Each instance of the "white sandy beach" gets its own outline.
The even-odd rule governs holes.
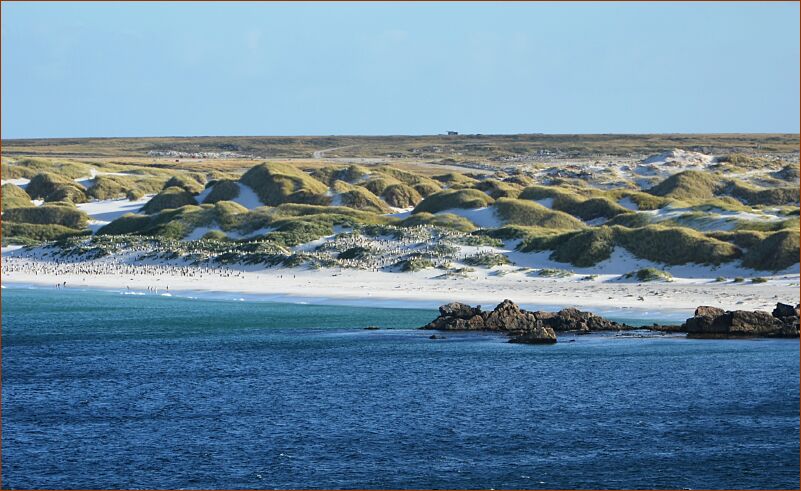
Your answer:
[[[542,278],[508,268],[480,269],[465,276],[444,277],[441,270],[427,270],[411,273],[376,272],[350,269],[265,268],[256,266],[231,269],[205,269],[180,266],[176,269],[162,264],[127,266],[122,269],[94,270],[90,274],[71,263],[59,266],[49,262],[37,262],[42,268],[31,267],[30,259],[15,256],[4,250],[2,285],[34,285],[51,288],[66,282],[66,288],[97,288],[127,292],[145,292],[176,295],[221,294],[231,299],[239,295],[286,301],[384,306],[431,307],[453,301],[492,306],[507,298],[530,308],[559,308],[572,306],[600,313],[624,314],[628,316],[679,320],[691,314],[697,305],[712,305],[728,309],[771,310],[777,302],[799,303],[799,278],[798,273],[771,277],[766,284],[719,282],[707,278],[677,279],[672,282],[635,283],[604,276],[588,281],[576,275],[566,278]]]

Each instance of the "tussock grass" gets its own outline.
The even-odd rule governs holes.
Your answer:
[[[435,215],[427,212],[421,212],[412,215],[401,221],[399,225],[404,227],[425,226],[435,226],[465,232],[470,232],[476,229],[475,225],[470,221],[463,217],[449,213],[439,214]]]
[[[405,185],[400,181],[394,178],[387,176],[380,176],[369,179],[360,184],[371,192],[376,195],[382,195],[389,186],[397,185],[401,184]]]
[[[326,194],[328,187],[324,184],[291,165],[278,163],[264,163],[251,168],[239,180],[253,189],[265,205],[272,206],[289,203],[326,204],[329,200]]]
[[[635,278],[639,281],[645,282],[658,281],[672,281],[672,275],[666,271],[661,270],[654,268],[643,268],[633,272],[627,273],[623,278]]]
[[[461,190],[448,190],[438,192],[427,197],[414,208],[413,214],[424,212],[433,213],[450,209],[469,209],[487,207],[495,201],[485,193],[481,191],[473,189],[463,189]]]
[[[370,171],[365,167],[357,165],[352,165],[345,167],[322,167],[314,169],[309,174],[320,181],[331,185],[338,180],[350,183],[354,183],[363,179],[370,175]]]
[[[578,231],[571,231],[550,235],[537,234],[527,236],[521,243],[519,249],[524,252],[552,250],[551,259],[581,267],[591,266],[609,258],[616,245],[623,247],[637,257],[661,263],[673,265],[692,263],[705,264],[719,264],[739,258],[742,254],[741,250],[731,243],[722,241],[682,227],[665,227],[657,225],[650,225],[645,227],[633,229],[617,226],[608,227],[604,226]]]
[[[31,179],[26,188],[26,192],[34,199],[42,199],[45,201],[61,201],[68,200],[77,203],[81,203],[87,201],[86,189],[75,181],[47,172],[34,175]]]
[[[90,175],[91,170],[91,166],[86,164],[58,159],[32,158],[23,158],[7,162],[2,162],[2,175],[4,179],[24,178],[31,179],[37,174],[44,172],[55,174],[70,180],[79,178]]]
[[[433,176],[433,179],[442,184],[443,187],[450,189],[454,189],[473,188],[479,181],[462,173],[454,172]]]
[[[687,170],[670,176],[655,186],[648,190],[648,193],[659,196],[677,199],[709,199],[713,198],[721,180],[716,176],[709,173],[691,170]]]
[[[742,255],[742,251],[730,243],[718,240],[693,230],[681,227],[665,227],[658,225],[650,225],[645,227],[634,229],[627,229],[620,227],[616,227],[616,241],[636,256],[645,259],[671,265],[675,265],[691,263],[716,265],[736,259]]]
[[[92,232],[88,230],[81,230],[61,225],[51,224],[19,223],[4,219],[0,225],[2,228],[2,239],[3,245],[10,244],[35,245],[40,242],[58,240],[74,236],[88,235]]]
[[[9,183],[2,185],[2,204],[0,209],[7,210],[12,208],[27,207],[33,206],[31,199],[27,192],[18,186],[12,183]]]
[[[552,209],[564,212],[584,220],[591,220],[599,218],[612,218],[621,215],[633,213],[606,196],[596,196],[593,191],[556,188],[545,186],[529,186],[520,193],[520,198],[537,201],[549,198],[553,200]]]
[[[205,189],[205,180],[200,176],[193,174],[182,174],[173,176],[166,181],[163,186],[163,190],[172,187],[178,187],[183,189],[192,194],[197,194],[201,192]]]
[[[759,187],[739,181],[734,180],[729,182],[724,188],[724,192],[736,198],[744,203],[752,205],[785,205],[799,202],[799,186],[791,186],[764,188]]]
[[[184,189],[179,187],[170,187],[165,189],[154,197],[143,206],[142,211],[147,214],[153,214],[168,209],[174,209],[189,205],[196,205],[197,203],[193,195]]]
[[[496,212],[501,218],[505,224],[511,225],[534,226],[546,228],[563,229],[578,229],[586,227],[581,221],[563,212],[551,210],[536,203],[519,199],[502,198],[496,201],[495,206]]]
[[[386,202],[390,206],[397,208],[406,208],[415,206],[423,200],[422,196],[414,188],[402,183],[388,185],[381,194],[381,196]]]
[[[440,191],[441,187],[434,183],[419,183],[411,186],[424,198],[432,195]]]
[[[513,198],[517,198],[520,194],[522,190],[521,186],[515,184],[502,181],[495,179],[485,179],[474,185],[474,188],[483,191],[495,199],[504,197]]]
[[[364,187],[354,186],[343,181],[335,181],[333,185],[333,191],[337,193],[342,205],[359,210],[370,211],[376,213],[387,213],[391,210],[383,201]]]
[[[787,230],[770,234],[763,239],[751,245],[743,257],[742,264],[747,267],[760,270],[771,271],[778,271],[789,267],[799,262],[799,230]]]
[[[235,181],[228,179],[220,179],[220,180],[215,181],[211,190],[204,200],[203,203],[213,204],[219,202],[232,200],[238,197],[240,193],[240,189],[238,185]]]
[[[82,229],[86,227],[88,221],[88,217],[86,213],[74,207],[49,204],[38,207],[34,206],[13,208],[4,211],[3,219],[13,222],[46,225],[58,225],[78,229]]]

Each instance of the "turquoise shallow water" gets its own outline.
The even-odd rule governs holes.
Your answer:
[[[3,486],[21,488],[602,488],[797,488],[799,483],[799,345],[797,340],[691,340],[667,337],[563,336],[555,346],[514,345],[499,335],[475,333],[446,333],[446,340],[429,340],[430,333],[412,329],[434,318],[434,310],[386,309],[135,296],[106,292],[6,288],[2,290],[3,418]],[[367,325],[381,325],[382,331],[363,330]]]

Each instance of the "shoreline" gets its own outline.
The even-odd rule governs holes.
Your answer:
[[[771,310],[777,301],[798,304],[798,288],[794,282],[773,281],[765,284],[724,284],[691,282],[647,283],[597,281],[592,282],[546,278],[533,278],[517,275],[492,276],[492,271],[483,271],[468,278],[438,278],[434,272],[392,273],[344,269],[322,269],[316,270],[283,268],[237,269],[225,274],[209,270],[199,271],[193,276],[154,274],[143,270],[126,274],[82,274],[74,272],[42,273],[37,274],[27,271],[5,271],[2,278],[2,286],[53,288],[66,281],[66,289],[93,289],[124,293],[244,301],[256,301],[385,308],[435,309],[440,305],[455,301],[492,307],[509,298],[527,309],[552,310],[574,307],[600,315],[624,319],[682,322],[691,316],[698,305],[709,305],[731,310]]]

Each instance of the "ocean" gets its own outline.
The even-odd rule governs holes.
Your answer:
[[[691,340],[674,336],[563,335],[556,345],[518,345],[492,333],[442,333],[446,339],[430,340],[431,332],[415,330],[435,317],[436,310],[354,307],[121,294],[117,292],[15,288],[2,289],[2,485],[7,488],[527,488],[797,488],[799,484],[799,340]]]

